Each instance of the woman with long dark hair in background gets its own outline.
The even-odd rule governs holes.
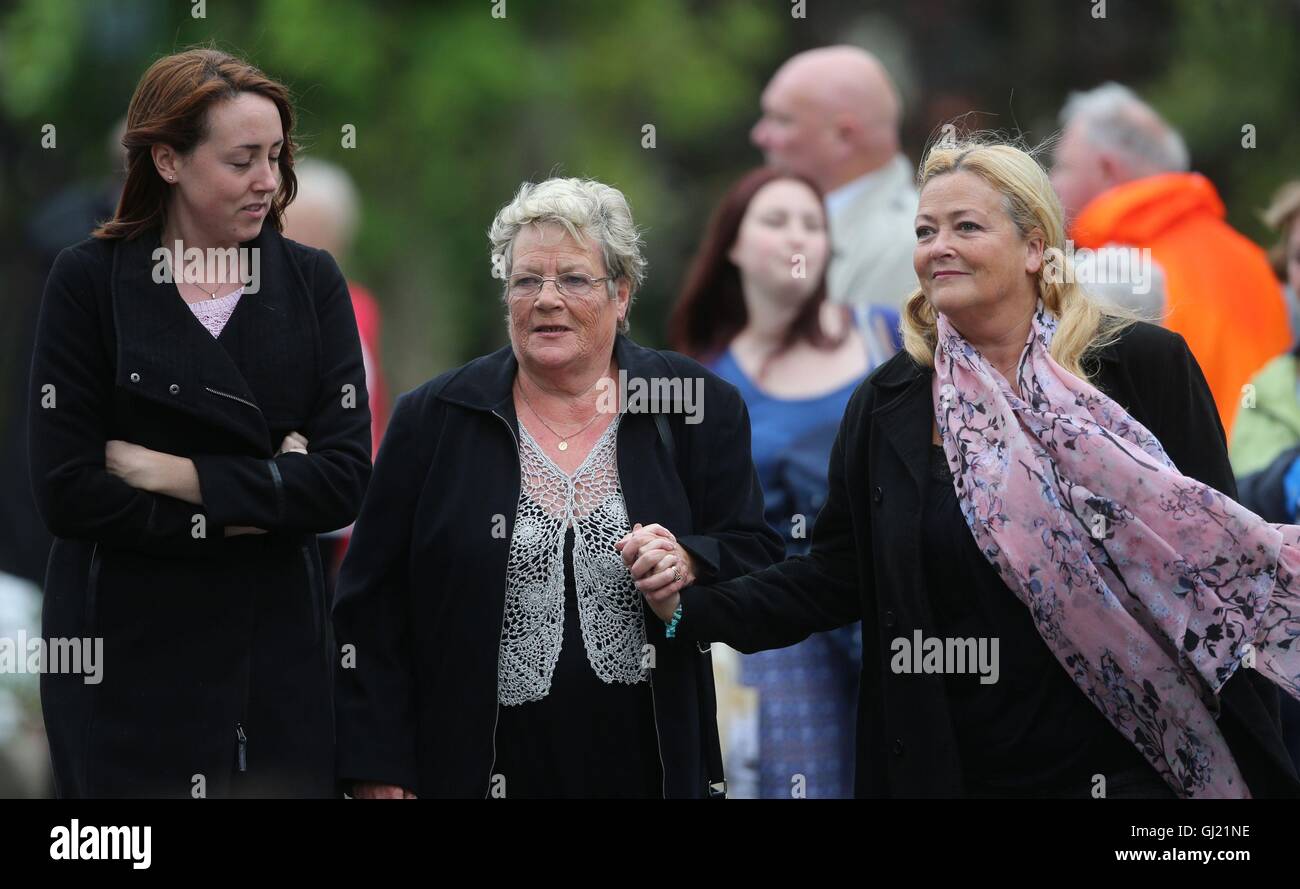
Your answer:
[[[739,389],[750,412],[754,461],[763,487],[766,521],[783,536],[788,555],[806,552],[813,522],[826,494],[826,468],[834,436],[851,393],[869,369],[867,351],[847,309],[827,302],[825,276],[830,244],[821,195],[811,181],[761,167],[743,176],[724,196],[713,215],[670,319],[670,345],[701,361]],[[852,796],[853,710],[861,659],[856,626],[815,635],[788,648],[741,656],[740,682],[757,689],[757,796],[788,799],[794,794],[828,798]],[[728,771],[730,792],[738,797],[748,792],[745,770],[734,758]]]

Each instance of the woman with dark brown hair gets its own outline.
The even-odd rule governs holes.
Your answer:
[[[788,556],[806,552],[812,524],[826,493],[826,469],[834,436],[850,396],[869,368],[868,353],[847,309],[826,301],[825,272],[830,246],[821,194],[811,182],[766,167],[745,174],[726,194],[715,211],[670,320],[671,347],[700,360],[738,388],[750,412],[753,457],[763,490],[766,521],[783,536]],[[732,796],[839,798],[852,796],[854,747],[853,710],[861,659],[856,626],[815,635],[788,648],[740,656],[740,682],[758,690],[756,739],[733,732],[728,777]]]
[[[129,107],[125,137],[129,173],[117,211],[90,239],[62,250],[47,280],[31,374],[30,442],[32,481],[40,512],[55,537],[47,568],[42,631],[52,651],[59,640],[93,640],[94,671],[43,673],[42,704],[60,796],[328,796],[334,793],[331,643],[315,534],[346,526],[355,518],[370,474],[369,419],[363,363],[345,280],[331,256],[280,236],[282,211],[294,196],[292,110],[287,89],[240,59],[212,49],[195,49],[158,59],[143,76]]]

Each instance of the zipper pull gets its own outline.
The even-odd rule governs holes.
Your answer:
[[[238,771],[243,772],[247,772],[247,738],[241,722],[237,726],[237,732],[238,748],[237,757]]]

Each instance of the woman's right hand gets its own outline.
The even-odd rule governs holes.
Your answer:
[[[355,799],[417,799],[416,795],[400,786],[373,782],[357,782],[352,785],[351,796]]]
[[[638,522],[632,530],[615,544],[634,579],[637,589],[642,592],[651,608],[659,619],[667,623],[671,622],[680,601],[680,591],[696,580],[693,560],[668,529],[658,524],[643,526]]]
[[[275,456],[290,452],[295,452],[305,454],[308,452],[308,440],[300,433],[296,431],[291,431],[284,438]]]
[[[284,438],[275,456],[290,452],[307,454],[308,441],[305,436],[296,431],[291,431]],[[225,526],[224,535],[228,537],[252,534],[263,534],[267,533],[265,529],[249,526]]]

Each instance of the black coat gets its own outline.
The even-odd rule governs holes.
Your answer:
[[[755,575],[719,585],[685,589],[679,640],[721,641],[746,652],[786,646],[811,634],[861,619],[863,647],[857,730],[856,796],[865,797],[951,797],[965,794],[942,676],[893,674],[888,665],[891,640],[918,630],[935,636],[922,561],[922,504],[934,416],[931,386],[933,372],[902,352],[881,366],[859,387],[848,405],[829,463],[829,496],[814,526],[811,555],[790,559]],[[1218,413],[1201,371],[1180,335],[1148,324],[1137,324],[1096,356],[1094,382],[1155,434],[1181,471],[1233,497],[1236,493]],[[1279,735],[1277,689],[1254,670],[1240,670],[1223,688],[1221,728],[1252,792],[1257,796],[1295,795],[1300,789]]]
[[[1242,504],[1268,521],[1278,523],[1293,523],[1296,517],[1293,505],[1286,503],[1285,478],[1292,465],[1300,455],[1300,446],[1294,446],[1280,453],[1263,469],[1238,479]]]
[[[339,670],[337,707],[340,779],[398,784],[423,797],[483,797],[488,793],[495,756],[498,647],[503,622],[507,561],[520,490],[518,427],[511,394],[518,362],[509,346],[435,378],[397,400],[340,576],[334,616],[341,656],[355,655],[355,668]],[[628,412],[622,419],[617,440],[618,467],[629,523],[662,523],[694,555],[701,576],[726,580],[769,565],[783,553],[779,536],[764,523],[762,493],[751,459],[748,413],[736,389],[691,360],[675,353],[648,350],[619,335],[614,356],[628,378],[679,377],[703,379],[702,423],[688,424],[679,412],[668,417],[676,464],[651,414]],[[647,641],[657,649],[652,684],[666,796],[703,797],[712,778],[705,763],[719,758],[710,655],[692,646],[664,646],[664,626],[646,606]]]
[[[361,350],[346,282],[329,254],[285,239],[268,226],[247,247],[260,249],[260,289],[243,295],[218,341],[200,324],[172,286],[152,278],[158,231],[124,242],[91,239],[62,251],[47,282],[32,366],[29,415],[32,482],[40,514],[54,535],[46,576],[42,631],[48,637],[102,636],[104,641],[103,681],[89,686],[78,676],[43,674],[42,701],[58,792],[64,796],[190,796],[200,774],[209,798],[242,793],[316,795],[333,793],[333,749],[328,608],[314,535],[348,525],[355,517],[370,475],[370,423]],[[105,441],[116,438],[195,461],[204,506],[138,490],[105,471]],[[310,454],[273,455],[291,429],[308,437]],[[225,538],[226,525],[256,526],[270,533]]]

